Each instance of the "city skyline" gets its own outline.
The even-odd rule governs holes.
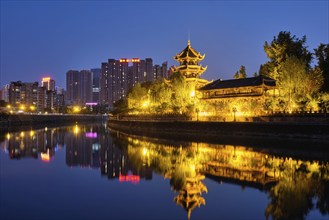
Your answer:
[[[55,80],[57,85],[64,88],[65,84],[66,72],[72,69],[84,69],[101,68],[101,63],[109,59],[153,57],[153,63],[162,63],[168,60],[168,67],[178,64],[173,57],[186,46],[189,39],[196,50],[206,54],[205,58],[201,63],[208,68],[203,77],[209,80],[224,79],[231,79],[241,65],[245,65],[248,76],[252,76],[254,72],[258,72],[259,66],[267,61],[266,55],[263,49],[265,41],[270,42],[281,31],[290,31],[292,35],[301,38],[306,35],[308,48],[311,52],[321,43],[328,43],[329,34],[328,25],[328,1],[235,1],[231,2],[225,1],[205,2],[195,1],[161,2],[138,1],[108,2],[99,1],[93,2],[86,1],[52,2],[17,2],[1,1],[1,62],[0,87],[13,81],[34,82],[44,77],[49,76]]]

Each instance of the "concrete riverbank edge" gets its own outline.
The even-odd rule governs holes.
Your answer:
[[[1,115],[0,120],[0,128],[4,129],[5,128],[20,126],[24,126],[45,125],[62,125],[71,123],[90,122],[95,122],[107,120],[107,117],[105,117],[101,115],[56,115],[52,114],[46,115],[39,115],[35,114],[27,115],[29,114],[13,115],[9,114],[7,115]]]
[[[306,140],[314,140],[329,143],[329,123],[317,123],[295,122],[209,122],[187,121],[158,121],[118,120],[110,119],[108,122],[108,126],[113,129],[120,130],[133,134],[149,136],[159,136],[167,138],[170,137],[178,139],[180,138],[185,139],[185,138],[202,139],[202,137],[209,139],[215,139],[219,137],[239,137],[276,138]]]

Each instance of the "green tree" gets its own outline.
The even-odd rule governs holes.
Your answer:
[[[241,65],[239,71],[238,71],[234,74],[233,78],[237,79],[246,78],[247,76],[245,66]]]
[[[283,96],[286,103],[285,110],[291,110],[299,106],[301,107],[311,100],[306,98],[311,96],[318,91],[321,86],[321,73],[320,75],[315,71],[311,72],[307,72],[307,68],[305,62],[295,57],[289,57],[279,65],[280,73],[277,79],[277,83],[279,87],[280,95]],[[319,81],[319,83],[316,82]]]
[[[123,113],[127,111],[128,109],[128,104],[127,99],[121,99],[117,101],[114,104],[114,111],[111,112],[115,114],[119,113]]]
[[[192,104],[193,106],[193,98],[195,97],[191,97],[191,92],[193,89],[193,85],[190,83],[188,83],[183,75],[179,73],[173,73],[171,77],[170,78],[171,82],[171,86],[173,94],[171,103],[173,111],[178,113],[187,112],[189,109]]]
[[[259,71],[261,75],[268,76],[276,80],[278,79],[280,71],[279,67],[281,63],[285,61],[289,57],[295,57],[305,63],[308,70],[312,59],[312,54],[307,50],[306,43],[306,36],[303,36],[301,40],[295,36],[291,36],[290,32],[280,31],[278,36],[273,39],[271,43],[265,42],[264,49],[270,61],[261,66]]]
[[[314,110],[316,109],[315,105],[317,102],[317,95],[323,83],[323,73],[320,64],[324,63],[325,57],[322,52],[324,51],[324,46],[318,48],[319,66],[311,69],[310,65],[312,58],[312,54],[307,50],[306,41],[306,36],[303,36],[301,40],[295,36],[291,36],[290,32],[280,32],[276,38],[275,36],[271,43],[265,42],[264,49],[269,59],[268,62],[260,66],[259,74],[267,76],[275,79],[279,90],[279,96],[276,106],[280,107],[280,110],[291,110],[299,108],[303,110],[307,108]]]
[[[145,104],[148,100],[148,90],[146,87],[142,87],[141,84],[138,83],[135,87],[134,86],[128,95],[128,108],[130,109],[134,109],[141,110],[145,105]]]
[[[239,72],[240,76],[240,78],[246,78],[247,77],[246,70],[245,66],[241,65],[240,68]]]
[[[318,61],[317,66],[322,72],[324,78],[324,82],[322,87],[321,90],[325,92],[329,92],[329,44],[320,44],[317,49],[313,50],[315,51],[315,55]]]
[[[240,77],[240,75],[238,71],[234,74],[233,78],[235,79],[239,79]]]
[[[163,79],[157,81],[153,84],[152,85],[150,90],[151,92],[151,99],[152,105],[155,111],[155,112],[162,113],[169,111],[172,97],[172,92],[171,88],[167,85]]]

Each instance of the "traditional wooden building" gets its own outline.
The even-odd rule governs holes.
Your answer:
[[[257,76],[255,77],[246,78],[227,80],[217,80],[206,85],[198,89],[202,95],[202,99],[212,104],[216,107],[216,115],[224,117],[223,120],[231,120],[227,117],[234,117],[234,120],[236,120],[236,116],[252,117],[267,114],[270,107],[268,106],[274,96],[275,98],[275,92],[276,84],[275,80],[264,76]],[[240,120],[248,120],[246,119],[240,117]]]
[[[223,80],[219,79],[200,88],[199,91],[201,91],[203,95],[202,97],[207,100],[212,101],[227,99],[238,98],[252,98],[256,99],[263,98],[272,94],[274,94],[274,90],[276,86],[275,80],[264,76],[257,76],[255,77],[246,78],[227,80]]]

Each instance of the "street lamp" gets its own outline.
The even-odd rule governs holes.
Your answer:
[[[234,123],[236,120],[236,116],[237,108],[235,107],[233,107],[232,112],[233,110],[234,118]]]
[[[199,108],[196,108],[197,117],[197,121],[199,121]]]

